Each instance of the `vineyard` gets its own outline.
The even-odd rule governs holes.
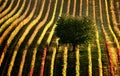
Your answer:
[[[120,0],[0,0],[0,76],[54,76],[120,76]],[[74,16],[86,16],[90,17],[93,21],[96,28],[95,33],[96,38],[93,43],[86,45],[82,44],[78,46],[77,45],[76,51],[71,51],[72,47],[70,44],[58,44],[59,38],[56,37],[55,32],[56,25],[57,21],[62,14],[68,14]]]

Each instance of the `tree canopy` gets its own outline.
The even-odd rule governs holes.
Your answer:
[[[58,19],[57,23],[57,27],[55,29],[56,36],[60,38],[60,42],[63,43],[72,43],[73,45],[82,44],[87,44],[92,42],[95,38],[95,29],[94,24],[90,18],[88,17],[77,17],[79,16],[74,17],[70,15],[63,15]]]

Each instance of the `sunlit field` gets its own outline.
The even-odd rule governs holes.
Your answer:
[[[120,0],[0,0],[0,76],[120,76]],[[58,43],[59,39],[55,34],[55,30],[57,21],[62,14],[66,14],[74,16],[81,16],[79,17],[88,16],[94,23],[95,28],[96,26],[95,33],[96,39],[94,39],[94,42],[90,44],[83,44],[79,45],[76,49],[76,51],[71,51],[72,47],[69,43],[68,45]]]

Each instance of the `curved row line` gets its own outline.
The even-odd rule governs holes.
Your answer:
[[[39,12],[38,16],[32,22],[30,22],[29,26],[26,28],[25,32],[23,34],[19,39],[17,43],[14,52],[13,52],[13,55],[10,64],[14,64],[15,58],[16,57],[19,48],[21,44],[24,41],[25,38],[29,32],[31,28],[35,26],[35,25],[38,21],[41,18],[42,12],[43,12],[44,4],[45,2],[43,2],[41,9]],[[9,66],[9,68],[8,68],[8,73],[9,73],[9,71],[12,71],[12,68],[13,66]],[[37,8],[37,6],[35,6],[35,10]],[[37,4],[37,1],[36,1],[36,4]],[[9,70],[10,69],[10,70]]]
[[[38,46],[41,44],[42,40],[44,37],[47,31],[51,25],[52,25],[55,18],[56,10],[58,2],[58,0],[56,0],[55,3],[53,12],[52,17],[49,21],[49,23],[47,23],[44,29],[43,30],[43,31],[40,36],[38,40],[37,39],[37,43],[36,43],[34,48],[33,51],[32,59],[30,68],[33,69],[35,64],[36,54],[38,50]],[[31,71],[30,69],[30,71],[29,74]]]
[[[1,13],[0,14],[0,18],[1,18],[7,14],[11,9],[14,2],[14,0],[12,0],[8,8],[6,9]]]
[[[15,8],[9,13],[0,19],[0,24],[3,24],[3,22],[10,18],[14,13],[15,15],[15,13],[17,10],[19,6],[20,2],[20,0],[18,0],[18,1]],[[1,30],[2,30],[1,26],[2,27],[1,25],[0,29]],[[1,35],[1,31],[0,31],[0,32]]]
[[[0,40],[0,45],[2,45],[3,41],[7,38],[7,34],[8,35],[11,33],[12,29],[13,29],[18,26],[16,25],[21,22],[26,16],[30,8],[31,0],[30,0],[25,12],[18,18],[12,22],[9,26],[3,33],[0,38],[1,42]]]
[[[118,26],[118,24],[116,20],[116,16],[114,10],[115,9],[113,4],[114,0],[110,0],[110,9],[112,22],[114,26],[113,29],[114,27],[115,33],[116,33],[119,38],[120,36],[120,30]]]
[[[6,44],[3,50],[0,60],[0,67],[1,65],[3,60],[8,48],[10,45],[12,41],[22,27],[30,21],[33,16],[34,15],[37,4],[37,1],[35,1],[34,7],[32,11],[31,12],[28,17],[27,17],[22,21],[21,21],[14,31],[13,31],[8,39]]]
[[[39,24],[39,29],[41,26],[40,25],[46,22],[47,18],[45,15],[45,19],[43,20],[44,21]],[[10,41],[9,46],[11,43]],[[37,31],[39,30],[38,28]],[[17,32],[17,30],[15,31]],[[47,12],[47,14],[48,14],[48,13]],[[17,27],[18,27],[18,26],[17,25]],[[15,33],[15,32],[14,31],[14,33]],[[17,34],[18,33],[16,33],[16,34]],[[15,36],[15,35],[14,34],[14,36]],[[11,35],[11,37],[12,37],[12,36]],[[13,36],[13,38],[14,38],[14,37]],[[9,41],[9,40],[8,39],[8,41]]]
[[[15,14],[13,15],[15,16],[13,16],[7,20],[5,22],[1,27],[0,29],[0,33],[2,33],[9,25],[11,23],[18,17],[19,17],[22,12],[22,10],[23,10],[25,6],[26,0],[23,0],[23,3],[21,7],[17,13]]]
[[[63,55],[62,59],[63,57],[63,62],[62,67],[63,65],[62,70],[62,75],[65,76],[66,76],[67,72],[67,68],[68,62],[67,63],[68,58],[67,60],[68,56],[67,54],[68,50],[68,48],[65,44],[65,46],[62,46]],[[70,8],[71,0],[68,0],[67,7],[67,12],[66,12],[69,16],[70,12]],[[75,15],[75,12],[73,9],[74,13],[74,14],[71,15]],[[75,2],[74,1],[74,3],[75,3]]]
[[[50,72],[50,76],[54,76],[53,75],[54,70],[53,72],[54,69],[54,65],[56,53],[56,49],[54,47],[53,50],[51,61]],[[53,36],[56,25],[55,23],[54,26],[53,26],[49,36],[48,37],[47,41],[46,41],[48,45],[49,45]],[[62,14],[63,8],[64,0],[62,0],[62,3],[61,4],[59,16],[63,15]]]
[[[106,31],[104,24],[103,17],[102,18],[103,13],[102,15],[102,11],[101,7],[102,9],[101,4],[101,0],[99,0],[100,12],[100,23],[102,24],[100,24],[104,35],[105,41],[106,46],[109,58],[110,64],[110,68],[111,74],[112,76],[116,75],[115,71],[117,71],[113,69],[116,68],[117,68],[117,62],[118,58],[117,60],[117,55],[115,51],[110,51],[112,50],[116,50],[111,48],[115,48],[112,46],[111,47],[109,42],[113,42],[109,39],[111,38],[109,37],[107,32]],[[111,45],[112,45],[112,44],[111,43]]]
[[[95,33],[96,31],[96,41],[98,54],[98,62],[99,72],[99,76],[103,76],[103,73],[102,66],[103,68],[102,63],[102,57],[100,56],[102,56],[100,44],[100,41],[98,29],[96,25],[96,16],[95,11],[96,13],[95,9],[96,5],[95,7],[95,0],[92,1],[93,7],[93,20],[95,24],[94,24],[96,29]]]
[[[113,31],[111,26],[110,23],[110,18],[108,12],[108,5],[106,4],[108,4],[106,0],[105,0],[106,12],[106,16],[108,24],[108,27],[111,33],[114,38],[114,40],[116,44],[118,52],[117,51],[118,55],[118,60],[120,57],[120,45],[118,39]]]
[[[116,20],[118,24],[119,27],[120,20],[120,1],[119,0],[115,0],[113,1],[114,5],[114,10],[116,18]],[[120,29],[120,28],[119,28],[119,29]]]
[[[12,17],[7,20],[6,21],[1,27],[0,29],[0,33],[2,33],[9,25],[11,23],[18,17],[19,17],[22,12],[22,10],[23,10],[25,6],[26,0],[24,0],[24,1],[21,7],[17,13]]]
[[[23,67],[25,62],[25,58],[28,50],[27,51],[28,47],[30,47],[31,44],[36,35],[38,31],[45,23],[48,17],[50,9],[51,1],[51,0],[50,1],[48,5],[47,13],[45,14],[45,18],[38,24],[33,33],[29,39],[26,46],[25,45],[25,49],[23,51],[22,59],[20,64],[19,75],[23,74],[22,73]]]
[[[0,8],[0,12],[4,9],[8,2],[8,0],[5,0],[5,1]],[[2,3],[2,0],[1,1]]]

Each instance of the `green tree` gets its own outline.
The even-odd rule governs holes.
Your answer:
[[[76,45],[83,44],[87,44],[92,42],[95,38],[95,29],[94,24],[90,18],[86,17],[74,17],[70,15],[63,15],[58,19],[57,23],[57,27],[55,29],[56,36],[60,38],[59,42],[64,44],[67,43],[71,43],[73,46],[73,50],[75,50]]]

